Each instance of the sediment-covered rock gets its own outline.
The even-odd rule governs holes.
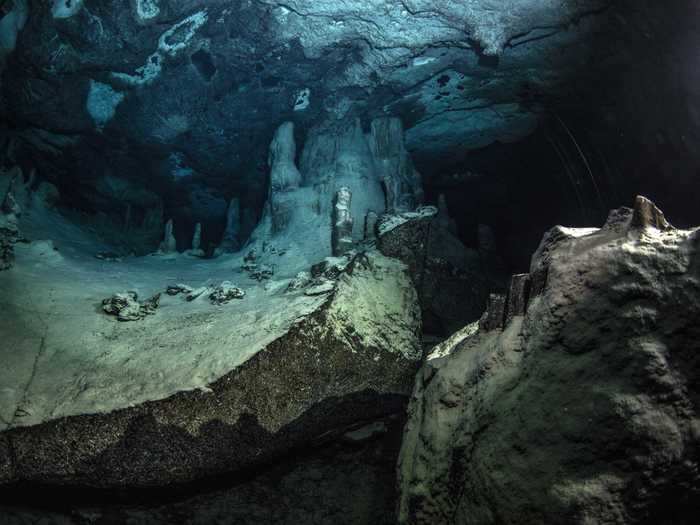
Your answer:
[[[601,229],[555,228],[546,234],[532,261],[530,276],[514,276],[508,297],[492,300],[480,326],[470,325],[434,349],[417,377],[399,464],[400,522],[413,524],[578,523],[692,523],[697,518],[700,484],[698,469],[700,378],[700,262],[700,230],[674,230],[650,201],[638,197],[634,208],[614,211]]]
[[[206,301],[186,302],[168,294],[188,291],[189,286],[172,285],[157,316],[134,323],[115,323],[105,315],[84,315],[95,307],[81,295],[62,295],[54,290],[52,310],[72,308],[71,315],[36,314],[9,304],[0,322],[27,328],[10,333],[12,348],[0,347],[5,369],[0,372],[3,389],[0,405],[0,483],[33,482],[98,486],[149,486],[188,481],[213,474],[236,471],[274,460],[297,447],[339,436],[358,423],[401,411],[409,395],[420,356],[420,314],[413,286],[403,264],[374,251],[355,255],[328,288],[311,296],[303,290],[269,293],[259,287],[249,290],[244,301],[220,309]]]
[[[146,316],[154,314],[160,303],[160,294],[155,295],[142,302],[138,302],[138,294],[132,291],[117,293],[110,297],[103,300],[102,305],[103,310],[108,314],[116,316],[119,321],[136,321],[144,319]]]

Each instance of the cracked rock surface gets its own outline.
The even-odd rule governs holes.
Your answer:
[[[514,277],[509,300],[493,298],[481,324],[471,324],[434,349],[417,377],[399,462],[400,522],[413,524],[492,523],[692,523],[697,515],[700,480],[698,476],[698,320],[700,285],[700,230],[674,230],[650,201],[638,197],[634,210],[626,208],[614,211],[601,229],[575,229],[558,227],[547,233],[532,260],[529,293],[524,275]]]

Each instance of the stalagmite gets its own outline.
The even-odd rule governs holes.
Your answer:
[[[201,223],[196,223],[195,228],[192,240],[192,249],[193,251],[197,251],[201,249]]]
[[[290,122],[285,122],[278,128],[270,145],[268,160],[270,170],[270,190],[269,199],[273,233],[284,230],[289,223],[297,205],[296,200],[289,193],[300,186],[302,177],[294,162],[296,151],[296,146],[294,138],[294,125]]]
[[[333,214],[332,249],[334,256],[342,255],[350,250],[353,244],[352,234],[353,224],[353,219],[350,211],[352,195],[348,187],[341,187],[336,193]]]
[[[171,219],[166,222],[165,228],[164,237],[159,247],[159,253],[167,254],[168,253],[176,253],[176,240],[173,233],[173,220]]]
[[[227,211],[226,218],[226,224],[220,245],[216,250],[216,254],[229,253],[237,251],[240,247],[240,241],[239,237],[240,229],[240,200],[235,197],[230,200]]]
[[[189,256],[200,257],[204,257],[205,253],[203,249],[201,249],[201,234],[202,228],[201,223],[197,222],[195,226],[192,241],[192,245],[191,249],[187,252]]]
[[[410,156],[405,147],[403,128],[401,120],[397,118],[382,117],[372,121],[369,142],[375,161],[376,166],[385,189],[387,210],[392,213],[400,213],[413,210],[423,202],[423,193],[420,175],[414,166]]]

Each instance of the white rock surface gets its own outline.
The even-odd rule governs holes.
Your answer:
[[[413,524],[568,523],[616,523],[691,522],[700,488],[697,451],[699,437],[697,404],[700,276],[700,230],[674,230],[648,200],[639,197],[634,210],[624,209],[613,212],[603,229],[556,228],[547,234],[532,261],[529,300],[525,315],[509,315],[502,307],[518,301],[494,302],[501,310],[487,312],[488,328],[470,325],[433,350],[417,377],[399,463],[400,522]]]

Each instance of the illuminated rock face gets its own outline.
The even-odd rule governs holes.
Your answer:
[[[553,228],[533,256],[530,274],[513,277],[508,297],[494,296],[480,323],[470,325],[433,349],[418,376],[410,406],[399,467],[400,522],[413,524],[484,523],[648,523],[669,518],[683,524],[694,511],[697,483],[698,320],[700,230],[674,230],[651,202],[639,196],[633,209],[614,210],[602,229]]]
[[[244,298],[234,292],[234,301],[223,305],[215,291],[210,300],[186,300],[179,292],[187,287],[169,287],[155,315],[138,315],[139,322],[120,322],[105,314],[82,316],[86,302],[57,291],[70,284],[54,276],[54,308],[67,308],[76,314],[55,326],[49,317],[39,349],[32,331],[8,334],[7,326],[29,326],[33,319],[18,304],[6,305],[0,330],[12,340],[12,356],[6,355],[7,347],[0,348],[6,366],[0,378],[5,389],[0,401],[0,483],[28,481],[99,486],[152,486],[192,480],[219,473],[239,471],[275,459],[298,447],[343,434],[349,427],[400,412],[405,405],[421,355],[420,314],[415,291],[403,264],[373,251],[351,257],[333,277],[325,277],[323,289],[304,287],[270,295],[261,286],[249,287]],[[82,275],[81,294],[89,294],[93,286],[87,272],[59,259],[65,275],[75,271]],[[133,372],[94,364],[103,358],[133,363]],[[1,276],[3,286],[30,269],[23,262]],[[33,354],[38,362],[27,386],[23,360]],[[127,296],[117,294],[108,306],[125,307]],[[65,338],[65,334],[76,334],[81,326],[87,336]],[[113,334],[106,339],[100,334],[107,329]],[[93,355],[99,347],[103,357]]]

